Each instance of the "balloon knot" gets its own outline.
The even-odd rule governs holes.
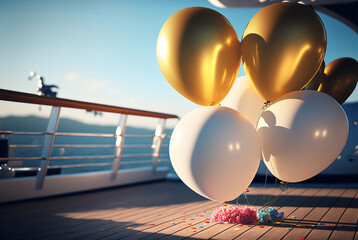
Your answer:
[[[266,101],[263,106],[262,109],[263,110],[267,109],[272,103],[271,101]]]
[[[289,189],[288,184],[287,182],[283,181],[279,182],[281,183],[280,187],[281,191],[287,191]]]

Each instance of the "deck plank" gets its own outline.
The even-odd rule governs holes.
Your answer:
[[[358,194],[357,192],[354,198],[338,222],[332,234],[329,239],[331,240],[352,239],[354,238],[354,232],[357,227],[358,215]]]
[[[258,229],[263,230],[259,227],[251,224],[245,224],[242,226],[236,225],[230,226],[225,229],[222,231],[218,232],[211,237],[213,239],[227,239],[231,238],[233,239],[242,235],[254,229]],[[291,189],[285,193],[281,193],[280,189],[275,189],[274,191],[270,188],[267,190],[272,193],[273,197],[270,199],[272,199],[278,195],[281,194],[278,199],[275,203],[284,205],[292,200],[291,196],[298,194],[302,194],[307,190],[305,189]],[[258,209],[262,207],[269,199],[265,199],[260,196],[260,201],[255,207],[255,209]],[[252,225],[254,227],[248,227]],[[258,224],[261,225],[263,224]]]
[[[308,235],[310,239],[328,239],[332,233],[338,222],[342,216],[346,209],[354,198],[356,194],[357,190],[353,189],[348,189],[350,190],[345,191],[343,195],[336,201],[323,217],[320,221],[324,223],[324,224],[321,228],[321,225],[314,227],[312,231]]]
[[[286,220],[279,224],[257,224],[239,226],[234,224],[223,224],[211,222],[207,222],[213,208],[221,205],[217,202],[210,201],[198,195],[180,182],[163,181],[123,187],[99,191],[76,194],[66,196],[11,203],[0,206],[0,239],[9,240],[20,239],[65,240],[78,239],[87,240],[102,239],[106,240],[113,239],[217,239],[296,239],[303,237],[310,239],[357,239],[358,201],[357,188],[325,188],[305,186],[293,187],[288,191],[283,193],[272,205],[285,213]],[[255,209],[262,207],[269,197],[273,198],[280,194],[280,190],[271,186],[266,188],[262,185],[254,185],[247,194],[248,203]],[[247,205],[246,198],[239,198],[239,204]],[[325,225],[318,225],[319,221]],[[293,230],[286,230],[289,226]]]
[[[285,233],[285,238],[288,239],[293,239],[306,238],[313,228],[312,226],[308,226],[308,227],[305,225],[314,225],[321,221],[320,220],[327,212],[330,208],[341,196],[345,191],[345,189],[334,189],[334,190],[330,192],[327,196],[320,200],[318,204],[305,216],[294,223],[293,229],[286,234]],[[302,228],[301,223],[304,223]]]
[[[286,204],[282,203],[275,204],[279,211],[283,211],[285,215],[285,218],[294,212],[299,217],[300,217],[298,212],[301,210],[303,211],[305,209],[301,207],[305,204],[310,203],[315,196],[321,191],[315,188],[310,189],[303,189],[306,190],[302,193],[297,193],[295,198],[289,198],[292,200]],[[275,224],[272,226],[264,226],[264,228],[259,228],[255,227],[255,229],[251,229],[235,239],[257,239],[263,236],[263,239],[269,239],[268,235],[264,236],[272,230],[280,230],[273,232],[278,232],[282,235],[277,237],[277,233],[274,237],[274,239],[281,239],[287,230],[287,229],[291,224],[286,221],[281,222],[277,222],[280,224]]]

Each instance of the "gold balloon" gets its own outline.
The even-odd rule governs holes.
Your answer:
[[[161,70],[164,76],[171,86],[185,97],[193,102],[204,106],[215,105],[221,102],[229,92],[238,74],[241,56],[240,51],[240,42],[234,29],[227,19],[219,13],[211,9],[200,7],[191,7],[179,11],[172,15],[164,24],[159,34],[157,44],[157,59]]]
[[[313,78],[306,86],[304,89],[305,90],[312,90],[317,91],[319,87],[322,82],[323,81],[327,78],[326,74],[324,72],[325,66],[325,62],[323,61],[321,65],[321,66],[316,74]]]
[[[323,92],[329,95],[334,98],[337,102],[341,104],[345,102],[354,90],[357,84],[358,78],[358,63],[355,59],[349,58],[339,58],[328,64],[324,71],[327,77],[321,84],[318,89],[318,91]]]
[[[256,13],[250,21],[246,28],[242,38],[242,57],[244,69],[255,89],[262,97],[268,101],[273,101],[286,93],[293,91],[302,89],[315,75],[323,61],[326,49],[326,33],[322,22],[318,15],[309,7],[301,4],[286,2],[273,4],[265,7]]]

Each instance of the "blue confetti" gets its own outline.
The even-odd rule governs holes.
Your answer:
[[[202,212],[205,213],[206,213],[206,211]]]
[[[171,223],[171,225],[175,225],[175,223]]]
[[[197,213],[195,216],[199,216]]]
[[[259,221],[263,223],[272,222],[282,221],[284,218],[284,212],[278,212],[275,208],[271,207],[264,210],[260,209],[256,211],[257,217]]]
[[[291,216],[292,219],[296,219],[296,217],[295,216]]]
[[[291,230],[293,228],[286,228],[287,230]]]
[[[325,225],[322,223],[317,223],[317,225]]]
[[[189,220],[196,220],[194,218],[190,218]]]
[[[225,224],[223,222],[219,222],[219,224]]]
[[[211,218],[211,216],[208,217]]]
[[[204,228],[204,226],[200,226],[197,228]]]
[[[212,212],[208,212],[211,214],[212,214]]]

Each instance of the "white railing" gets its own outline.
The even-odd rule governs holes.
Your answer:
[[[9,149],[24,148],[42,148],[41,156],[35,157],[6,157],[0,158],[0,161],[29,161],[40,160],[39,167],[25,167],[13,168],[17,170],[27,171],[25,170],[37,171],[36,180],[36,189],[41,190],[46,180],[47,173],[48,169],[59,169],[70,168],[111,166],[110,180],[115,181],[117,177],[120,165],[151,164],[153,173],[155,173],[159,162],[169,162],[169,156],[165,154],[160,154],[162,148],[169,146],[163,144],[163,139],[171,137],[165,134],[165,128],[166,120],[170,118],[178,119],[178,117],[174,115],[147,111],[104,105],[64,99],[47,97],[5,90],[0,89],[0,100],[46,105],[52,106],[47,128],[45,132],[28,132],[0,131],[0,135],[4,135],[7,139],[13,135],[44,135],[43,144],[10,144]],[[69,133],[61,132],[57,131],[61,110],[63,107],[96,111],[116,113],[120,115],[118,124],[114,134],[104,133],[77,133],[73,132]],[[129,115],[157,118],[159,119],[154,135],[126,134],[127,120]],[[52,150],[55,148],[114,148],[114,155],[109,155],[71,156],[52,156]],[[115,138],[115,144],[54,144],[56,136],[71,136]],[[66,160],[68,159],[113,159],[113,163],[86,163],[50,166],[50,161],[57,160]],[[152,144],[133,144],[125,145],[125,138],[153,138]],[[124,148],[142,148],[153,149],[152,153],[123,154]],[[121,159],[139,158],[140,157],[151,158],[148,160],[142,160],[126,161]]]

